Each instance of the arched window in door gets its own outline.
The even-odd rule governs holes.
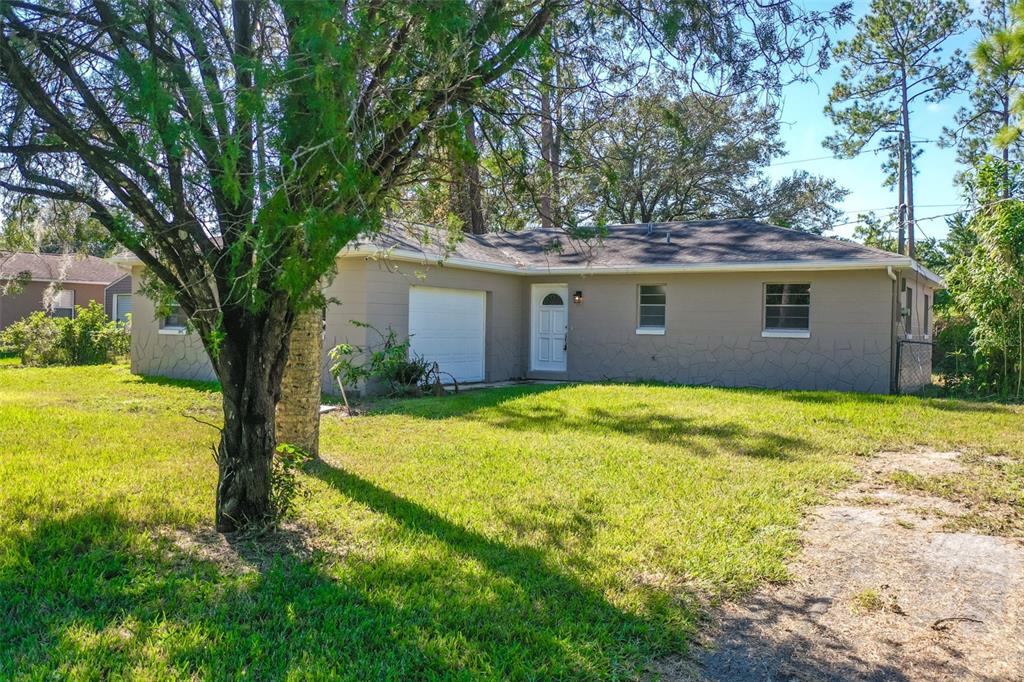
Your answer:
[[[559,294],[555,293],[549,293],[544,297],[542,301],[542,305],[549,306],[563,306],[564,302],[562,298]]]

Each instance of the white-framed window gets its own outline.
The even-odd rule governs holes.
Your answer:
[[[763,290],[763,320],[762,337],[785,337],[806,338],[810,336],[809,318],[810,314],[810,283],[765,283]]]
[[[666,286],[662,284],[638,285],[638,309],[636,334],[664,334],[666,323]]]
[[[113,294],[114,319],[123,324],[127,323],[132,312],[132,294]]]
[[[903,313],[904,317],[904,329],[907,337],[912,337],[913,333],[913,288],[908,285],[905,288],[905,301]]]
[[[931,332],[931,299],[930,295],[924,295],[924,320],[923,335],[925,339],[930,338]]]
[[[160,327],[159,332],[166,334],[184,334],[187,330],[187,316],[178,304],[176,302],[170,306],[170,312],[160,320]]]
[[[53,301],[52,314],[55,317],[60,317],[69,318],[74,317],[75,294],[74,290],[66,289],[62,289],[55,292]]]

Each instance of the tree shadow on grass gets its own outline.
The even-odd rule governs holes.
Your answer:
[[[449,552],[483,567],[490,576],[488,590],[497,596],[490,619],[498,626],[486,638],[512,648],[524,647],[542,652],[543,663],[534,672],[541,677],[620,676],[630,672],[634,665],[659,652],[684,649],[689,632],[680,626],[670,626],[672,612],[692,623],[695,618],[696,600],[668,604],[665,594],[645,593],[644,616],[622,610],[611,604],[597,587],[587,584],[557,565],[554,556],[560,552],[567,564],[583,568],[589,564],[568,546],[568,535],[580,535],[585,546],[599,522],[600,502],[587,499],[562,522],[539,516],[553,517],[552,510],[539,509],[506,520],[505,528],[521,534],[539,533],[554,546],[510,545],[458,525],[431,510],[321,459],[308,465],[307,471],[355,502],[396,522],[402,529],[441,542]],[[487,622],[488,613],[480,612],[481,624]]]
[[[898,395],[886,395],[859,393],[799,391],[771,391],[784,400],[801,404],[829,406],[834,405],[874,405],[891,406],[895,408],[906,406],[908,402],[913,402],[923,407],[953,412],[1010,413],[1015,410],[1010,405],[979,400],[967,400],[956,398],[939,398],[928,396]],[[755,389],[738,389],[744,392],[754,393]]]
[[[154,375],[133,375],[133,379],[144,384],[168,387],[189,389],[207,393],[221,393],[221,387],[218,381],[212,380],[202,380],[180,379]]]
[[[125,519],[108,505],[10,532],[0,547],[0,678],[40,677],[74,670],[85,679],[125,676],[232,679],[244,672],[258,679],[282,679],[293,673],[312,678],[405,679],[468,677],[606,678],[635,675],[654,654],[684,651],[685,633],[665,617],[639,616],[614,607],[600,591],[557,568],[539,548],[509,546],[446,520],[438,514],[345,471],[320,462],[309,471],[356,502],[397,522],[400,530],[380,540],[379,551],[341,558],[281,553],[269,559],[259,551],[260,570],[243,573],[227,572],[219,562],[185,550],[167,537]],[[439,551],[422,551],[436,542]]]
[[[518,431],[526,431],[587,433],[599,435],[618,434],[641,439],[653,444],[671,445],[685,450],[689,453],[704,456],[726,453],[769,459],[791,459],[810,446],[804,439],[766,430],[754,429],[738,421],[712,421],[664,413],[642,405],[612,409],[597,407],[588,407],[581,410],[547,404],[525,403],[509,403],[476,417],[490,425]]]

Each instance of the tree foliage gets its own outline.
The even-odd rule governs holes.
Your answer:
[[[955,114],[953,125],[944,128],[942,144],[956,147],[958,161],[968,167],[976,165],[988,154],[998,150],[1004,162],[1020,161],[1024,152],[1024,144],[1012,124],[1019,116],[1014,107],[1014,98],[1024,82],[1024,66],[1016,56],[1014,32],[1024,9],[1008,0],[985,0],[978,9],[979,17],[972,23],[983,36],[970,58],[974,68],[969,93],[969,106],[960,108]]]
[[[821,234],[840,214],[834,206],[848,194],[833,181],[798,171],[776,183],[763,174],[768,162],[784,152],[775,108],[758,104],[747,96],[725,97],[697,94],[678,95],[664,87],[613,100],[594,114],[584,150],[589,214],[601,221],[633,223],[728,217],[750,217]]]
[[[1024,368],[1024,201],[1020,197],[1024,170],[1017,163],[1006,169],[1004,162],[990,158],[982,161],[967,182],[980,207],[966,226],[971,237],[961,240],[968,247],[959,251],[948,278],[956,306],[973,324],[972,338],[978,371],[976,382],[985,389],[1020,398],[1022,394],[1022,376]],[[1012,185],[1006,188],[1007,177]]]
[[[850,158],[861,152],[875,139],[888,152],[883,167],[886,172],[885,186],[896,186],[899,148],[896,134],[901,132],[906,146],[906,170],[908,217],[912,231],[914,216],[914,163],[920,152],[914,146],[911,110],[917,102],[938,102],[947,97],[967,76],[967,65],[958,49],[949,55],[944,54],[946,42],[966,30],[969,10],[965,0],[872,0],[868,13],[858,21],[855,35],[850,40],[838,42],[834,51],[835,58],[842,63],[840,78],[831,91],[825,112],[840,131],[824,140],[824,145],[841,158]]]
[[[881,219],[872,211],[871,213],[857,215],[857,224],[853,231],[853,238],[862,244],[893,253],[898,253],[898,237],[894,227],[897,223],[897,216],[893,213]],[[916,259],[931,270],[939,274],[947,273],[949,266],[949,257],[947,251],[947,242],[932,238],[926,238],[918,241]],[[938,305],[941,299],[941,292],[936,292],[935,304]]]
[[[525,118],[516,79],[536,78],[516,70],[537,57],[536,42],[553,16],[562,16],[570,4],[559,0],[439,0],[404,2],[312,0],[0,0],[0,189],[83,205],[181,306],[202,339],[223,388],[225,422],[218,451],[217,527],[225,531],[264,523],[271,518],[271,462],[274,452],[274,413],[295,315],[321,302],[320,285],[334,274],[336,253],[359,234],[374,232],[409,199],[428,191],[438,170],[427,151],[441,150],[470,159],[477,153],[467,143],[466,117],[483,111],[496,124],[479,126],[514,139]],[[824,60],[828,46],[821,29],[849,16],[848,2],[826,12],[803,12],[788,2],[764,4],[745,0],[622,2],[618,0],[592,0],[578,4],[579,45],[560,44],[576,53],[604,49],[607,34],[642,47],[649,63],[668,62],[739,89],[775,89],[786,79],[787,67]]]

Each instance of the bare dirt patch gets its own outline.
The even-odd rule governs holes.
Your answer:
[[[164,528],[158,532],[159,537],[169,539],[174,551],[181,557],[214,563],[223,573],[238,575],[253,573],[262,573],[269,569],[277,558],[291,557],[302,562],[308,562],[318,555],[340,558],[345,555],[345,548],[329,540],[314,529],[301,524],[291,523],[256,537],[220,533],[211,528],[188,529]]]
[[[956,453],[921,450],[908,453],[881,453],[865,463],[865,478],[807,516],[802,534],[803,550],[791,569],[792,583],[762,589],[741,602],[719,607],[705,647],[696,653],[696,665],[682,661],[662,661],[654,672],[664,679],[749,680],[1024,680],[1024,541],[1019,537],[997,537],[970,532],[948,532],[948,521],[971,512],[958,502],[895,488],[890,476],[902,470],[919,476],[971,474]]]

